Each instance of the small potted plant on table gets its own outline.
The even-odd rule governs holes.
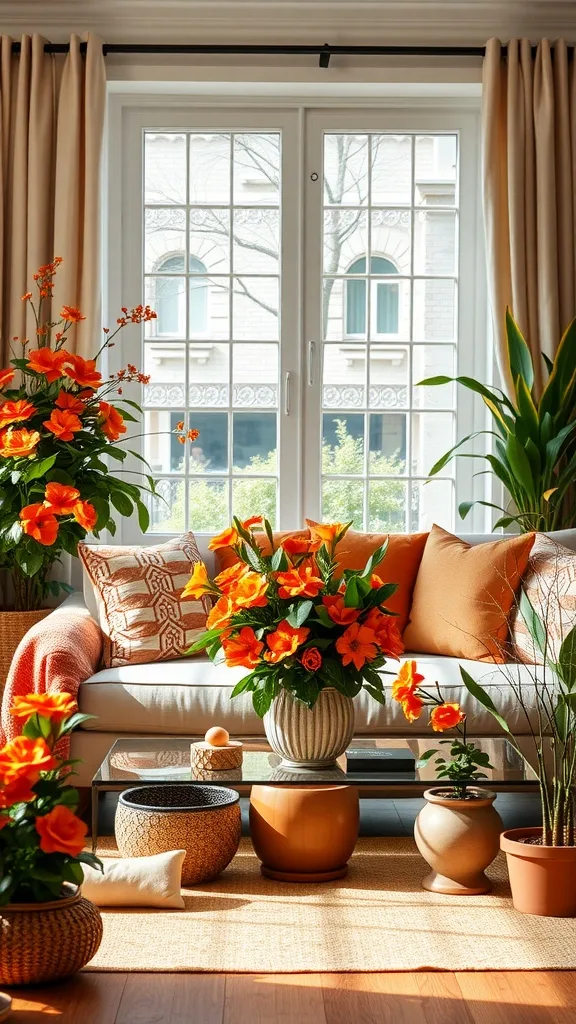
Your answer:
[[[448,748],[444,757],[436,747],[426,751],[419,760],[417,767],[423,767],[433,759],[437,777],[446,784],[425,791],[426,804],[417,817],[414,833],[419,851],[432,869],[422,882],[423,887],[432,891],[453,895],[476,895],[490,891],[492,884],[484,872],[498,853],[502,822],[494,807],[495,794],[490,790],[478,787],[475,783],[487,777],[483,769],[491,767],[488,754],[467,740],[466,716],[458,703],[446,702],[437,683],[434,692],[424,685],[424,676],[418,673],[415,661],[406,661],[393,685],[392,695],[402,706],[406,718],[411,722],[417,720],[425,707],[430,707],[430,723],[435,733],[455,729],[456,736],[439,742]]]

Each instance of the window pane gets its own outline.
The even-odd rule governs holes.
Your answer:
[[[159,133],[147,132],[145,136],[145,182],[144,199],[146,204],[183,204],[187,202],[186,187],[186,135],[182,133]]]
[[[351,521],[354,529],[359,530],[364,530],[364,485],[362,480],[324,479],[322,486],[322,519],[326,522],[341,522],[345,523]]]
[[[455,372],[456,350],[454,345],[415,345],[413,349],[413,406],[419,408],[455,408],[455,385],[452,383],[439,386],[418,386],[419,382],[425,379],[439,375],[454,376]]]
[[[229,402],[229,344],[196,343],[188,346],[189,368],[189,403],[190,407],[205,406],[227,406]]]
[[[325,475],[363,475],[365,470],[364,454],[365,432],[365,418],[363,414],[347,413],[336,415],[324,414],[323,419],[322,462],[322,470]]]
[[[279,210],[257,208],[235,210],[233,214],[233,264],[235,273],[255,272],[262,273],[278,273],[279,239]]]
[[[181,533],[185,528],[185,483],[183,479],[175,480],[160,479],[156,481],[156,496],[146,494],[146,501],[150,514],[150,532],[165,533]]]
[[[255,473],[276,473],[277,417],[275,413],[266,413],[258,412],[233,413],[233,460],[234,470],[248,470]]]
[[[234,279],[233,315],[233,332],[235,340],[274,340],[278,338],[279,291],[277,278],[273,277],[265,278],[243,277]]]
[[[456,286],[454,280],[432,279],[414,281],[413,290],[413,341],[450,341],[456,339]]]
[[[408,484],[400,480],[388,479],[386,480],[373,480],[369,481],[368,502],[368,530],[376,532],[405,532],[407,528],[406,519]]]
[[[357,344],[347,345],[327,344],[324,349],[323,370],[323,403],[325,408],[344,409],[352,409],[365,406],[366,398],[366,347]]]
[[[371,215],[371,230],[372,272],[382,274],[396,273],[409,275],[411,271],[411,230],[412,216],[409,210],[394,210],[387,209],[373,211]],[[381,270],[376,260],[384,258],[386,263]]]
[[[412,137],[408,135],[384,135],[372,135],[372,177],[371,202],[375,205],[386,205],[411,204],[412,171]]]
[[[387,413],[385,414],[372,414],[369,419],[369,472],[373,475],[403,475],[406,471],[407,437],[407,418],[405,414],[399,413]]]
[[[366,273],[366,254],[368,246],[367,227],[367,215],[365,210],[335,209],[327,209],[324,213],[324,272],[329,274],[344,273]],[[363,264],[361,268],[357,266],[359,258]]]
[[[326,206],[342,205],[361,206],[367,202],[368,194],[368,176],[369,154],[368,136],[348,134],[326,134],[324,149],[324,201]]]
[[[248,478],[244,479],[235,477],[232,483],[232,504],[233,514],[244,520],[253,515],[264,515],[275,527],[277,519],[277,483],[276,479],[254,478]]]
[[[189,496],[189,519],[190,529],[199,533],[216,533],[221,531],[230,523],[230,518],[227,480],[211,480],[201,477],[190,479],[188,484]]]
[[[382,338],[388,338],[392,340],[410,340],[410,279],[404,279],[396,281],[390,279],[382,280],[372,277],[370,282],[371,294],[371,338],[375,340]]]
[[[228,414],[224,412],[194,412],[192,415],[193,425],[199,432],[199,438],[190,448],[190,473],[226,473],[228,468]]]
[[[190,230],[189,234],[190,272],[195,274],[207,272],[217,274],[225,273],[229,270],[230,228],[230,214],[228,210],[201,208],[190,210]]]
[[[151,337],[161,336],[169,338],[184,338],[186,331],[186,280],[185,276],[179,277],[158,276],[146,278],[146,302],[154,308],[157,314],[157,319],[146,322],[146,336]]]
[[[415,274],[447,275],[456,273],[456,214],[450,211],[442,212],[418,211],[415,218],[414,232],[414,270]]]
[[[453,413],[418,412],[413,414],[412,421],[412,441],[413,473],[418,476],[426,476],[441,456],[455,444],[455,417]],[[451,462],[441,470],[441,475],[448,476],[453,475],[455,463]]]
[[[150,376],[151,380],[144,390],[144,404],[148,406],[184,408],[185,404],[185,345],[162,342],[147,342],[144,349],[144,372]]]
[[[430,482],[418,481],[413,482],[412,487],[411,516],[411,531],[429,531],[435,523],[448,531],[454,531],[454,484],[452,480],[434,479]]]
[[[190,190],[189,203],[194,204],[228,204],[230,200],[230,176],[231,172],[230,151],[230,135],[226,133],[191,132],[189,138]]]
[[[180,443],[174,432],[178,423],[186,421],[186,413],[182,410],[160,409],[145,412],[145,439],[144,455],[154,474],[183,473],[185,466],[185,446]]]
[[[186,230],[186,214],[184,209],[159,207],[145,210],[145,272],[150,273],[167,273],[171,271],[184,272],[185,268]]]
[[[362,339],[366,334],[366,280],[327,278],[323,282],[323,303],[322,314],[324,339],[329,340],[340,340],[347,337]],[[351,307],[350,319],[348,319],[347,306],[350,297]],[[361,311],[364,298],[364,312]]]
[[[233,138],[234,168],[234,204],[239,205],[266,204],[279,205],[280,171],[280,137],[276,134],[245,133],[247,134],[235,134]]]
[[[278,346],[274,344],[234,344],[233,349],[233,406],[265,407],[278,407]]]
[[[415,140],[415,206],[454,206],[456,198],[457,160],[457,135],[439,135],[417,136]]]
[[[408,346],[395,346],[387,345],[370,345],[370,407],[377,409],[389,409],[402,408],[408,406],[408,377],[410,356]]]

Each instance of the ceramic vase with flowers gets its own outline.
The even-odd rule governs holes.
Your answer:
[[[0,752],[0,984],[14,985],[47,982],[75,973],[93,957],[102,940],[102,923],[98,908],[81,896],[80,887],[83,880],[83,862],[102,869],[101,861],[84,849],[87,827],[77,815],[78,792],[69,782],[74,762],[59,756],[59,750],[74,728],[93,716],[78,713],[75,699],[64,693],[46,693],[15,697],[11,713],[23,722],[22,734],[6,744]]]
[[[406,718],[412,722],[418,719],[425,708],[430,708],[429,722],[434,732],[455,731],[456,736],[439,742],[443,749],[431,748],[422,755],[417,766],[422,767],[432,762],[441,785],[424,792],[426,803],[416,819],[414,833],[418,849],[431,868],[421,884],[425,889],[449,895],[475,895],[491,891],[492,884],[484,872],[498,853],[503,824],[494,807],[495,793],[475,784],[487,777],[483,769],[491,767],[488,754],[467,740],[466,716],[458,703],[446,701],[438,685],[426,687],[425,677],[417,671],[416,662],[408,660],[404,663],[392,689],[393,698],[401,703]]]
[[[309,521],[310,538],[288,537],[276,546],[270,523],[259,515],[245,521],[234,518],[232,526],[210,542],[211,550],[230,546],[239,560],[210,581],[203,565],[198,563],[182,597],[210,596],[215,602],[207,621],[208,628],[189,653],[205,650],[212,659],[222,658],[227,665],[247,669],[231,696],[251,693],[254,710],[263,720],[269,744],[289,769],[330,767],[349,745],[354,729],[353,700],[363,688],[380,704],[385,703],[381,672],[388,658],[398,658],[404,649],[394,615],[385,607],[398,585],[384,582],[373,570],[386,555],[387,542],[376,550],[362,570],[345,570],[341,579],[337,575],[337,547],[351,524],[320,524]],[[258,542],[258,532],[266,533],[271,554],[264,554]]]

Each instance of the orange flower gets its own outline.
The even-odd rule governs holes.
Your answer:
[[[329,548],[333,548],[340,541],[352,524],[332,523],[334,524],[321,524],[307,518],[306,523],[310,529],[312,540],[319,543],[320,545],[324,544]]]
[[[51,546],[56,540],[58,533],[59,525],[53,513],[42,503],[33,503],[23,508],[19,514],[23,531],[44,546]]]
[[[268,583],[266,577],[255,572],[248,572],[239,580],[236,587],[230,594],[234,609],[246,608],[263,607],[267,605],[268,601],[267,594]]]
[[[10,369],[5,369],[0,372],[0,390],[3,390],[7,384],[11,383],[15,375],[15,371]]]
[[[46,718],[59,722],[69,717],[77,711],[77,702],[71,695],[62,692],[50,693],[32,693],[25,696],[16,696],[10,712],[12,716],[19,718],[27,718],[36,713]]]
[[[236,587],[239,581],[251,571],[245,563],[237,562],[220,573],[216,576],[214,581],[223,594],[230,594]]]
[[[222,644],[225,654],[226,664],[230,667],[238,667],[255,668],[259,662],[259,657],[264,647],[263,643],[259,641],[251,627],[245,626],[240,631],[237,636],[223,640]]]
[[[401,703],[403,712],[407,720],[410,722],[417,720],[421,713],[424,704],[423,700],[414,693],[408,693]]]
[[[77,323],[86,319],[86,318],[77,307],[64,305],[59,314],[62,319],[71,323]]]
[[[304,536],[300,537],[295,536],[293,537],[288,537],[282,542],[281,546],[286,553],[290,556],[307,555],[317,551],[320,546],[320,543],[314,543],[311,539]]]
[[[372,589],[377,589],[383,586],[384,584],[383,580],[376,573],[372,573],[370,578],[370,582]]]
[[[181,595],[181,600],[185,600],[189,598],[198,599],[211,590],[207,571],[203,562],[196,562],[191,576],[184,588]]]
[[[465,720],[465,715],[458,703],[444,703],[434,707],[431,712],[430,717],[430,723],[434,731],[441,732],[455,727]]]
[[[82,528],[89,532],[95,527],[98,519],[98,513],[92,504],[87,501],[80,501],[75,504],[73,510],[74,519]]]
[[[50,419],[43,422],[44,427],[62,441],[69,441],[73,439],[74,434],[82,430],[82,423],[77,415],[66,410],[54,409],[51,414]]]
[[[342,664],[345,666],[353,663],[356,669],[360,670],[366,663],[375,659],[378,653],[375,634],[373,630],[356,622],[347,628],[343,635],[335,642],[336,649],[342,657]]]
[[[39,349],[31,351],[28,355],[28,360],[27,367],[37,373],[44,374],[48,382],[52,382],[64,375],[64,364],[69,361],[75,358],[65,351],[61,350],[57,352],[47,347],[44,347]]]
[[[80,399],[69,392],[61,389],[55,403],[58,408],[80,415],[85,411],[85,405]]]
[[[26,778],[32,786],[40,778],[40,772],[53,770],[58,764],[46,742],[43,738],[32,739],[22,736],[18,736],[3,747],[0,751],[0,778],[6,785],[17,779]]]
[[[8,816],[4,815],[0,815],[0,830],[1,830],[13,820]]]
[[[44,506],[54,515],[71,515],[75,505],[80,497],[80,493],[76,488],[55,482],[49,482],[46,486],[44,500]]]
[[[257,525],[262,525],[262,514],[252,516],[242,522],[242,526],[245,530],[249,530],[253,527]]]
[[[274,575],[279,586],[278,593],[281,598],[287,599],[298,596],[315,598],[320,591],[324,586],[324,581],[318,576],[314,574],[314,569],[310,566],[301,566],[285,572],[279,572]]]
[[[6,401],[0,407],[0,429],[5,427],[12,423],[21,422],[29,419],[38,410],[27,399],[21,399],[17,401]]]
[[[302,653],[301,662],[304,668],[309,672],[316,672],[322,667],[323,660],[319,650],[315,646],[307,649]]]
[[[11,427],[0,433],[0,456],[5,457],[33,457],[36,453],[36,448],[40,441],[40,434],[36,430],[30,431],[25,428],[15,429]]]
[[[234,611],[233,605],[231,599],[227,596],[222,596],[214,605],[207,617],[207,629],[227,629],[229,625],[230,619]]]
[[[208,546],[210,551],[214,551],[226,547],[238,545],[239,536],[235,528],[231,526],[226,529],[212,539]]]
[[[392,698],[400,702],[413,694],[425,677],[417,672],[417,663],[413,660],[407,660],[400,668],[397,676],[392,685]]]
[[[68,361],[69,365],[65,368],[66,375],[81,387],[96,389],[102,382],[101,374],[96,369],[96,360],[86,360],[78,355],[68,356]]]
[[[0,789],[0,808],[3,809],[9,808],[16,804],[27,802],[34,800],[36,796],[31,787],[34,783],[29,780],[25,775],[13,779]]]
[[[267,661],[277,663],[294,654],[299,646],[305,642],[309,634],[310,630],[305,627],[294,628],[286,620],[282,620],[275,631],[269,634],[266,639],[268,648],[264,656]]]
[[[120,412],[109,403],[102,401],[99,404],[100,420],[100,424],[103,431],[107,438],[112,441],[118,440],[121,435],[127,432],[127,428]]]
[[[322,604],[326,607],[328,614],[333,621],[340,625],[348,625],[357,620],[360,613],[358,609],[345,607],[343,595],[338,594],[336,595],[330,595],[322,597]]]
[[[74,857],[81,853],[84,847],[88,826],[66,806],[61,804],[55,807],[45,816],[36,818],[35,824],[36,830],[40,836],[40,849],[45,853],[62,853]]]
[[[404,651],[404,645],[402,639],[396,620],[393,616],[383,614],[376,608],[372,608],[364,622],[365,625],[374,630],[378,644],[384,654],[397,659]]]

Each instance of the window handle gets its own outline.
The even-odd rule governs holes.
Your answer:
[[[308,344],[308,385],[313,386],[314,382],[315,356],[316,344],[311,340]]]
[[[284,412],[286,416],[290,416],[290,403],[291,395],[290,391],[291,385],[291,375],[289,371],[285,373],[284,400]]]

